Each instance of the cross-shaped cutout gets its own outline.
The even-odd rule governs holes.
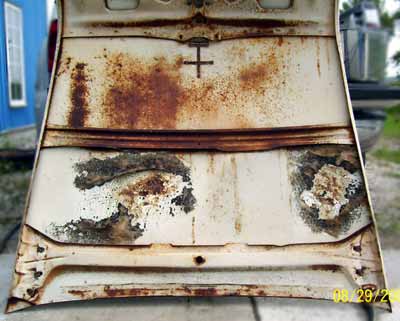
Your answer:
[[[202,61],[201,58],[201,48],[204,47],[208,47],[209,45],[209,40],[205,38],[192,38],[189,43],[189,47],[196,47],[197,49],[197,60],[195,61],[184,61],[183,63],[187,65],[196,65],[197,69],[197,78],[201,78],[201,66],[204,65],[213,65],[215,61]]]

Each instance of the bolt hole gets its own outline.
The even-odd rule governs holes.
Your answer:
[[[43,274],[44,273],[40,271],[36,271],[35,273],[34,271],[34,276],[36,279],[41,277]]]
[[[40,246],[37,247],[37,252],[39,253],[43,253],[45,250],[45,248]]]
[[[196,256],[194,260],[197,265],[201,265],[205,263],[206,260],[205,259],[203,256]]]
[[[360,269],[355,269],[355,273],[359,276],[361,276],[359,277],[363,276],[366,269],[365,267],[361,267]]]
[[[204,17],[200,15],[196,16],[193,19],[193,23],[196,24],[202,24],[206,23],[206,21]]]
[[[30,288],[28,289],[27,290],[27,294],[31,297],[33,297],[37,294],[38,290],[33,288],[32,289]]]

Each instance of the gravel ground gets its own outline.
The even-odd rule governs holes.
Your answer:
[[[0,174],[0,240],[3,240],[7,233],[12,229],[20,222],[23,212],[25,203],[25,199],[29,184],[31,173],[30,169],[23,171],[13,171]],[[15,253],[17,242],[17,233],[14,233],[12,239],[8,242],[6,247],[4,250],[5,253]]]
[[[400,164],[380,160],[374,157],[371,152],[367,157],[367,176],[374,208],[380,232],[381,241],[384,248],[400,248]],[[23,212],[26,194],[28,189],[31,172],[30,170],[12,170],[12,166],[0,164],[0,241],[4,238],[5,234],[19,222]],[[14,253],[17,245],[17,233],[12,238],[8,243],[4,253]],[[376,147],[387,146],[388,142],[382,139]],[[394,142],[389,142],[392,146]]]
[[[371,197],[376,219],[378,223],[381,241],[384,248],[400,248],[400,164],[378,159],[372,155],[372,151],[367,157],[367,165],[366,167],[368,183],[370,188]],[[392,150],[400,149],[400,140],[395,140],[381,139],[378,143],[374,150],[384,147],[388,147]]]

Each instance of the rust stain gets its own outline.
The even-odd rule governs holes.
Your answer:
[[[225,53],[228,55],[233,55],[241,59],[245,59],[248,49],[247,47],[238,45],[239,46],[234,46],[233,48],[229,48],[231,49]]]
[[[278,37],[277,45],[280,47],[282,46],[284,42],[284,38],[281,36]]]
[[[192,218],[192,244],[195,244],[196,243],[195,230],[195,222],[196,220],[194,215]]]
[[[100,186],[107,182],[124,175],[137,173],[145,171],[154,170],[170,173],[176,175],[181,176],[184,182],[190,182],[190,170],[182,161],[172,154],[161,152],[152,152],[150,153],[122,153],[117,156],[104,159],[93,158],[88,161],[76,164],[75,167],[78,173],[74,182],[75,186],[81,190],[90,189],[96,186]]]
[[[211,124],[216,121],[218,113],[222,112],[231,124],[226,126],[245,128],[252,128],[253,124],[248,121],[248,116],[240,109],[232,109],[232,104],[237,105],[242,99],[244,104],[253,99],[255,94],[261,97],[268,94],[268,89],[278,87],[282,85],[280,72],[284,66],[280,57],[281,53],[276,46],[266,53],[262,52],[252,65],[246,65],[240,69],[233,71],[232,76],[222,79],[206,79],[199,82],[195,77],[195,70],[192,74],[194,78],[190,81],[182,79],[181,72],[183,62],[183,57],[179,56],[169,60],[165,57],[143,58],[127,54],[117,53],[107,55],[105,71],[107,76],[104,84],[102,126],[110,128],[130,129],[134,128],[149,129],[179,129],[182,120],[186,120],[189,127],[191,122],[198,123]],[[260,39],[249,39],[250,43],[259,43]],[[261,112],[266,112],[264,105],[259,107]],[[244,48],[236,50],[245,54]],[[235,57],[236,53],[230,52]]]
[[[56,70],[57,77],[59,77],[64,74],[68,72],[70,69],[71,64],[72,60],[72,58],[67,56],[68,57],[63,58],[60,62],[57,67],[57,72]]]
[[[207,171],[208,169],[209,173],[214,174],[215,172],[215,166],[214,153],[210,153],[208,157],[208,166]]]
[[[334,265],[312,265],[311,268],[312,270],[325,271],[330,271],[334,273],[340,270],[340,266]]]
[[[320,43],[318,38],[316,39],[317,55],[317,68],[319,77],[321,77],[321,67],[320,58],[321,60],[320,53]]]
[[[71,221],[62,226],[51,224],[49,229],[50,233],[58,239],[81,244],[132,244],[137,239],[143,235],[144,228],[140,223],[136,223],[133,221],[134,217],[123,204],[118,204],[118,210],[109,217],[96,221],[92,219],[81,218],[75,221]]]
[[[128,295],[127,291],[124,289],[120,289],[112,288],[109,286],[104,286],[104,291],[108,297],[119,297]]]
[[[261,59],[262,61],[258,63],[248,66],[244,66],[240,71],[239,80],[241,89],[247,91],[256,91],[261,95],[265,89],[266,85],[268,85],[276,78],[280,68],[280,64],[278,62],[275,51],[272,51],[268,54],[267,59]]]
[[[118,29],[123,28],[146,27],[160,27],[173,26],[178,29],[189,30],[195,28],[205,28],[212,31],[216,29],[219,26],[230,26],[240,28],[248,27],[252,28],[269,29],[287,27],[292,27],[313,25],[318,24],[314,21],[291,20],[275,19],[224,19],[207,17],[200,13],[196,13],[194,16],[183,19],[162,19],[142,21],[138,20],[124,21],[105,21],[87,22],[86,25],[93,28],[97,28],[101,27]]]
[[[230,160],[231,162],[233,178],[233,182],[234,204],[234,208],[236,217],[235,218],[235,222],[234,227],[237,234],[241,233],[242,229],[242,219],[239,195],[240,195],[238,188],[239,188],[238,180],[237,165],[235,156],[231,156]]]
[[[290,152],[290,177],[293,188],[294,198],[300,210],[300,215],[306,224],[316,233],[324,232],[335,237],[338,237],[349,230],[353,224],[364,215],[370,216],[366,194],[362,178],[359,160],[352,146],[339,145],[335,146],[329,146],[309,147]]]
[[[48,128],[45,134],[44,147],[76,146],[85,147],[144,149],[189,149],[194,150],[203,149],[227,151],[245,151],[268,150],[280,147],[312,145],[324,143],[329,143],[354,144],[354,137],[351,128],[347,127],[338,127],[328,126],[319,128],[314,126],[298,126],[300,127],[284,128],[277,130],[250,131],[252,130],[217,132],[185,132],[184,134],[174,133],[159,133],[155,132],[139,133],[132,132],[128,133],[117,131],[110,132],[105,130],[76,130],[72,131],[68,130]],[[210,164],[209,170],[212,170],[212,160],[209,160]],[[243,119],[243,126],[247,123]]]
[[[195,289],[192,291],[195,297],[196,296],[217,296],[218,294],[218,292],[216,288],[209,287],[211,288],[201,288]]]
[[[240,80],[242,89],[247,90],[251,90],[255,88],[261,84],[267,76],[268,75],[267,73],[268,67],[266,63],[261,63],[256,65],[249,68],[247,65],[244,70],[243,68],[240,73]]]
[[[327,38],[325,40],[326,44],[325,45],[326,49],[327,61],[327,66],[330,67],[331,61],[330,54],[331,56],[330,50],[330,46],[329,46],[331,39]]]
[[[69,290],[68,293],[74,296],[77,296],[83,299],[85,299],[90,291],[88,290]]]
[[[197,201],[193,194],[193,189],[190,182],[183,187],[179,193],[178,190],[178,186],[170,183],[170,178],[160,173],[155,173],[148,176],[141,180],[132,184],[125,186],[119,194],[118,199],[121,199],[121,203],[126,206],[138,216],[142,216],[141,214],[146,213],[141,204],[146,205],[151,205],[152,208],[157,207],[160,209],[165,207],[159,205],[161,200],[168,203],[169,213],[171,216],[175,216],[177,208],[186,213],[191,212],[194,208]],[[140,198],[145,201],[142,202]]]
[[[158,174],[154,174],[149,176],[137,183],[126,186],[120,193],[120,195],[128,197],[134,199],[137,195],[141,196],[156,195],[160,195],[164,194],[168,191],[166,187],[166,180],[162,175]]]
[[[34,303],[18,298],[14,297],[10,297],[7,302],[7,305],[5,311],[6,313],[10,313],[18,310],[27,308],[35,305]]]
[[[169,195],[177,193],[177,186],[174,184],[171,185],[169,176],[162,173],[149,173],[147,176],[140,180],[125,186],[118,193],[117,198],[121,203],[138,216],[147,216],[148,212],[142,207],[149,205],[153,208],[160,208],[161,201],[167,199]],[[169,215],[175,216],[175,212],[174,208],[171,205]]]
[[[71,87],[70,91],[71,107],[68,117],[68,122],[71,127],[76,128],[84,127],[86,121],[89,114],[88,109],[88,97],[89,93],[87,81],[89,80],[86,69],[88,64],[82,63],[77,63],[71,73]]]
[[[100,107],[101,111],[96,129],[102,128],[123,129],[151,129],[160,130],[167,129],[176,130],[183,126],[189,126],[199,124],[209,124],[206,126],[218,126],[217,122],[223,112],[227,128],[254,128],[254,123],[249,120],[249,116],[243,108],[231,108],[257,100],[256,107],[263,116],[275,117],[264,103],[259,103],[276,90],[285,85],[285,74],[281,71],[285,68],[284,55],[286,48],[281,42],[281,38],[275,38],[271,47],[269,43],[265,44],[266,51],[260,50],[260,56],[252,58],[253,63],[247,63],[238,68],[233,69],[231,75],[224,78],[220,77],[198,81],[194,68],[191,74],[189,67],[182,65],[184,60],[193,58],[180,55],[169,57],[141,57],[125,53],[107,53],[105,56],[102,50],[99,56],[104,62],[104,82],[100,96],[102,102]],[[233,52],[227,52],[227,59],[246,55],[246,47],[234,46]],[[88,102],[86,96],[75,94],[78,110],[83,110],[86,117],[87,112],[84,108]],[[248,40],[250,45],[254,44],[263,45],[265,41],[256,38]],[[76,122],[78,126],[87,125],[77,112]],[[181,68],[186,68],[184,74]],[[185,78],[192,75],[192,79]],[[87,80],[87,77],[80,77]]]
[[[179,69],[181,67],[182,67],[184,60],[183,56],[177,56],[176,60],[175,61],[175,67]]]
[[[178,108],[182,103],[185,98],[185,93],[180,84],[180,78],[179,69],[182,64],[182,57],[178,57],[174,63],[168,63],[164,57],[154,58],[153,63],[147,65],[138,59],[122,54],[115,54],[108,57],[107,64],[107,77],[111,82],[105,94],[104,100],[106,111],[107,123],[112,126],[127,127],[140,127],[144,128],[163,127],[174,128],[176,124]]]
[[[360,184],[359,178],[351,174],[346,170],[335,165],[327,164],[329,165],[323,165],[318,172],[314,176],[312,189],[303,192],[301,196],[303,201],[308,204],[312,204],[311,206],[319,207],[319,218],[327,220],[332,219],[339,215],[341,208],[349,202],[347,198],[347,191],[350,186]]]
[[[86,190],[106,183],[122,176],[147,171],[156,171],[133,183],[122,187],[116,198],[117,210],[111,216],[101,219],[81,218],[62,225],[50,224],[46,231],[59,241],[83,244],[133,244],[135,240],[142,236],[146,228],[146,220],[148,213],[147,205],[169,214],[174,217],[178,208],[180,212],[189,213],[194,209],[197,201],[193,194],[189,168],[185,166],[181,160],[172,154],[159,152],[157,153],[122,153],[117,156],[103,159],[92,158],[88,161],[76,164],[75,169],[78,173],[75,179],[75,186],[81,190]],[[178,194],[175,184],[170,185],[170,177],[164,173],[180,176],[184,184]],[[161,198],[167,206],[159,206]]]

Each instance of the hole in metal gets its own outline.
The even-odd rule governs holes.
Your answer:
[[[194,260],[197,265],[201,265],[205,263],[206,260],[205,259],[203,256],[196,256],[194,259]]]

